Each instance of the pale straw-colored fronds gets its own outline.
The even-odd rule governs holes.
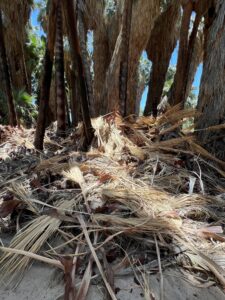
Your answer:
[[[35,254],[39,252],[42,247],[49,238],[53,237],[60,225],[62,221],[58,218],[53,216],[47,216],[43,215],[34,219],[18,232],[10,243],[9,248],[13,248],[18,250],[27,251]],[[8,253],[4,253],[1,257],[0,262],[0,272],[2,277],[1,279],[5,282],[7,279],[7,283],[13,282],[18,282],[22,278],[24,271],[28,268],[31,261],[31,257],[26,256],[22,256],[17,253],[12,253],[9,251]],[[65,200],[58,204],[58,209],[72,209],[74,205],[74,200]]]
[[[36,205],[31,201],[32,195],[31,191],[28,190],[23,184],[14,182],[15,183],[11,183],[11,185],[6,189],[11,192],[20,200],[25,204],[26,204],[27,208],[32,212],[36,214],[39,214],[39,211]]]

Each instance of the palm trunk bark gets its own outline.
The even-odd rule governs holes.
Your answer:
[[[48,109],[49,101],[50,90],[52,75],[53,60],[54,56],[55,33],[55,24],[56,20],[55,16],[56,8],[53,0],[50,4],[50,10],[48,26],[47,40],[44,60],[43,73],[41,81],[40,95],[39,110],[38,114],[37,125],[35,135],[34,145],[36,149],[41,150],[43,149],[43,144],[45,132],[46,121],[46,117]]]
[[[224,159],[225,157],[225,153],[224,149],[225,145],[224,138],[225,130],[221,129],[220,131],[208,130],[203,130],[208,127],[223,124],[225,120],[225,53],[224,49],[225,41],[225,28],[224,24],[225,16],[225,1],[221,0],[217,0],[216,8],[211,27],[208,30],[208,35],[206,47],[206,54],[203,66],[203,71],[200,90],[198,106],[198,110],[201,114],[196,123],[197,132],[197,136],[200,142],[205,145],[213,153],[219,158]]]
[[[76,76],[74,71],[75,67],[75,66],[71,69],[70,73],[71,83],[70,82],[71,90],[71,100],[70,98],[71,104],[72,126],[75,127],[78,125],[79,121],[81,121],[82,120],[80,102],[80,97],[78,87],[76,81]]]
[[[196,15],[192,31],[190,36],[188,50],[187,62],[186,69],[184,73],[184,77],[182,95],[181,93],[180,101],[184,107],[184,104],[188,95],[188,87],[190,90],[190,85],[188,85],[189,81],[189,76],[192,64],[192,62],[194,58],[195,47],[198,29],[201,19],[202,16],[198,14],[196,14]]]
[[[198,67],[203,60],[203,33],[201,32],[199,32],[198,37],[197,35],[193,51],[192,57],[190,62],[190,66],[188,71],[188,75],[186,83],[185,96],[185,100],[183,101],[186,101],[190,93],[196,72]]]
[[[122,44],[120,70],[120,76],[119,81],[120,87],[119,91],[120,111],[121,114],[124,118],[127,114],[127,90],[128,74],[129,54],[130,36],[131,26],[132,14],[132,10],[133,0],[125,0],[124,4],[124,8],[122,26]]]
[[[186,3],[183,8],[183,13],[181,26],[180,33],[180,42],[178,56],[178,60],[176,72],[174,79],[173,89],[172,90],[171,95],[169,99],[169,103],[172,105],[175,105],[181,102],[184,98],[185,93],[184,90],[184,82],[187,70],[188,62],[188,49],[189,41],[188,36],[191,17],[192,12],[193,8],[193,4],[191,0]]]
[[[143,50],[145,50],[148,43],[155,20],[158,16],[160,11],[160,1],[156,0],[157,1],[143,0],[133,1],[131,28],[130,40],[129,55],[128,83],[127,84],[127,103],[126,114],[129,115],[135,114],[136,110],[136,102],[138,86],[138,72],[140,57]]]
[[[14,101],[13,97],[11,81],[8,63],[7,58],[6,49],[5,45],[3,29],[2,14],[1,9],[0,11],[0,50],[1,58],[3,66],[3,70],[5,82],[5,87],[6,91],[8,108],[9,118],[9,124],[12,126],[17,126],[17,118]]]
[[[110,64],[111,59],[111,55],[109,47],[109,39],[107,35],[106,25],[104,18],[104,0],[97,0],[96,3],[96,19],[97,23],[94,29],[93,34],[93,50],[94,72],[94,84],[93,82],[94,95],[95,115],[96,117],[102,114],[107,114],[107,104],[108,97],[104,96],[102,98],[103,93],[106,75]]]
[[[56,37],[55,56],[56,78],[56,91],[57,113],[57,132],[58,134],[63,136],[65,134],[66,126],[66,110],[65,103],[66,99],[65,90],[64,69],[64,61],[63,40],[63,27],[62,14],[61,1],[58,1],[57,9],[56,26]]]
[[[152,112],[155,117],[157,114],[157,107],[161,99],[167,71],[169,66],[170,59],[176,44],[178,38],[177,27],[178,20],[180,16],[180,6],[179,2],[174,2],[160,15],[156,21],[149,40],[147,51],[149,58],[152,62],[152,68],[150,76],[148,93],[146,105],[144,112],[144,116],[152,114]]]
[[[160,101],[162,94],[165,80],[167,71],[168,70],[170,58],[167,59],[166,58],[164,62],[159,60],[153,63],[148,87],[149,87],[148,92],[146,107],[145,106],[144,115],[146,116],[152,113],[155,118],[157,115],[157,107]]]
[[[89,105],[90,111],[91,116],[94,117],[95,116],[94,97],[93,92],[92,79],[90,67],[90,62],[88,57],[87,44],[87,31],[85,27],[84,20],[83,12],[82,8],[79,8],[77,13],[78,17],[79,32],[80,42],[80,46],[82,59],[85,73],[86,82],[87,86],[86,86],[88,98]]]
[[[83,147],[86,148],[90,145],[94,135],[93,127],[92,127],[89,109],[87,92],[86,89],[86,82],[84,69],[81,55],[80,48],[77,31],[77,26],[74,5],[70,0],[66,0],[62,3],[64,4],[65,19],[67,20],[67,24],[68,36],[71,49],[71,55],[73,62],[73,64],[77,66],[78,75],[76,79],[78,84],[81,98],[81,107],[84,129],[85,139]],[[79,5],[79,0],[77,4]]]

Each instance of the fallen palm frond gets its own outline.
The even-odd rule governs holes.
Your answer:
[[[43,215],[36,218],[29,223],[20,231],[16,234],[9,246],[9,248],[30,252],[34,254],[38,252],[49,238],[52,237],[59,227],[62,221],[56,217],[46,216]],[[32,258],[27,256],[22,257],[16,253],[12,254],[10,251],[9,253],[4,253],[0,260],[1,270],[1,274],[3,274],[3,280],[8,279],[10,282],[14,280],[18,280],[18,276],[22,278],[23,273],[27,268]],[[66,200],[58,204],[58,209],[69,209],[73,208],[74,204],[73,200]]]
[[[215,162],[222,166],[223,167],[225,167],[225,162],[218,159],[214,156],[211,154],[205,149],[199,145],[190,140],[187,141],[191,144],[190,145],[192,150],[193,151],[198,155],[200,155],[205,158]],[[223,173],[221,169],[221,174],[223,174],[223,176],[225,176],[225,172],[224,171]]]
[[[174,212],[174,216],[176,216],[176,210],[184,210],[185,208],[189,208],[189,212],[199,207],[208,207],[213,205],[217,207],[223,207],[223,202],[218,199],[214,197],[206,197],[198,194],[186,195],[181,195],[175,196],[168,193],[164,191],[161,191],[158,189],[146,187],[140,187],[136,186],[132,188],[131,186],[128,188],[118,188],[108,189],[104,188],[102,191],[102,195],[107,199],[116,201],[121,203],[125,206],[130,209],[130,211],[140,217],[147,216],[158,216],[164,213]]]
[[[191,250],[192,253],[188,253],[187,251],[186,255],[190,258],[191,262],[199,266],[203,269],[205,270],[207,269],[211,271],[219,281],[224,288],[225,286],[225,270],[222,268],[214,261],[208,256],[203,253],[194,247],[191,241],[190,240],[184,241],[186,240],[182,240],[177,236],[176,235],[176,239],[181,243],[188,249]]]
[[[36,259],[63,269],[66,274],[65,285],[65,293],[68,297],[72,295],[77,300],[86,298],[94,272],[101,277],[111,298],[117,299],[113,288],[113,271],[129,266],[129,257],[124,258],[122,249],[134,245],[132,251],[141,256],[143,251],[148,261],[156,260],[153,270],[160,268],[161,283],[163,279],[163,268],[166,264],[161,249],[170,250],[175,263],[175,256],[181,257],[179,263],[188,269],[209,272],[224,286],[225,282],[223,273],[225,268],[224,257],[225,239],[222,227],[224,220],[224,203],[225,183],[218,178],[218,173],[224,177],[224,162],[216,158],[199,145],[190,131],[186,133],[180,129],[185,119],[196,117],[196,110],[181,110],[178,104],[156,119],[151,117],[141,117],[134,121],[124,120],[119,116],[114,114],[92,120],[95,136],[92,147],[88,153],[73,152],[75,143],[71,138],[54,140],[54,134],[45,139],[46,157],[40,160],[40,153],[34,153],[31,168],[27,171],[27,165],[22,169],[12,164],[12,169],[8,170],[8,162],[1,167],[5,173],[1,178],[0,212],[2,218],[12,218],[12,228],[23,228],[16,233],[9,246],[0,248],[3,253],[0,260],[0,268],[2,280],[17,282],[33,260]],[[20,156],[25,147],[32,150],[29,144],[33,133],[24,131],[22,142],[18,140],[21,133],[16,131],[11,138],[12,149],[7,148],[7,161],[11,154]],[[146,278],[143,274],[143,287],[147,297],[153,297]],[[81,123],[76,132],[76,146],[82,138]],[[80,272],[85,275],[79,284],[75,280]],[[13,214],[19,215],[16,227]],[[48,247],[43,256],[39,254],[45,247]],[[82,260],[83,268],[81,271],[78,261]],[[133,271],[141,267],[133,265]],[[60,258],[54,260],[50,255]],[[94,261],[98,269],[94,269]]]
[[[38,214],[38,209],[30,200],[30,199],[32,196],[32,195],[24,186],[24,185],[16,183],[12,183],[10,187],[6,188],[9,189],[7,190],[14,194],[17,198],[26,204],[29,210],[36,214]]]
[[[179,104],[177,105],[172,107],[164,114],[158,119],[158,124],[164,124],[166,123],[173,124],[181,120],[187,118],[191,118],[196,117],[200,114],[194,109],[186,109],[182,110],[180,109],[181,105]]]
[[[21,256],[25,256],[38,261],[49,264],[49,265],[57,267],[61,269],[63,269],[63,266],[58,260],[52,259],[45,257],[32,253],[29,251],[20,250],[13,248],[4,247],[0,247],[0,249],[3,253],[4,252],[21,255]]]
[[[137,218],[132,217],[126,218],[114,215],[96,214],[92,216],[95,222],[103,224],[102,227],[105,230],[109,230],[114,232],[123,231],[127,235],[131,235],[141,233],[152,234],[156,233],[169,234],[173,232],[178,233],[180,224],[174,219],[168,218],[168,220],[165,218],[153,218],[149,217]],[[101,228],[100,224],[98,228]]]
[[[37,172],[45,171],[47,170],[51,170],[51,171],[56,173],[66,169],[69,167],[68,159],[68,155],[58,155],[60,156],[55,156],[49,159],[43,160],[37,166],[35,170]],[[66,162],[64,161],[67,160]]]
[[[95,261],[101,275],[104,282],[109,293],[109,294],[113,300],[117,300],[117,299],[114,292],[113,292],[112,288],[107,280],[105,275],[101,264],[95,251],[88,234],[87,230],[86,225],[82,217],[79,216],[78,219],[80,223],[88,245],[92,254],[93,258]]]
[[[185,142],[188,142],[193,140],[195,138],[191,136],[189,137],[184,137],[186,136],[182,137],[181,137],[170,139],[166,141],[161,141],[157,143],[153,143],[153,144],[149,146],[150,150],[153,151],[160,149],[162,149],[163,151],[164,147],[166,151],[168,147],[172,148],[181,144]]]

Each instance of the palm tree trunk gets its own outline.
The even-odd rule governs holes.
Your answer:
[[[188,96],[188,92],[187,94],[188,88],[188,81],[191,67],[193,59],[194,59],[194,52],[195,48],[196,40],[198,29],[201,19],[202,16],[198,14],[197,14],[195,18],[195,19],[192,31],[190,37],[189,41],[188,52],[187,61],[186,70],[184,73],[184,77],[182,94],[181,95],[180,102],[184,105],[186,98],[184,97]]]
[[[127,92],[128,72],[129,54],[130,36],[131,26],[132,14],[132,10],[133,0],[125,0],[124,4],[124,8],[122,26],[122,43],[120,70],[120,79],[119,77],[120,85],[119,93],[120,107],[120,113],[124,118],[127,114]]]
[[[128,82],[127,85],[127,106],[126,111],[127,115],[135,114],[136,108],[136,102],[138,86],[138,74],[139,62],[142,51],[146,49],[155,20],[158,16],[160,12],[160,1],[156,0],[155,1],[145,0],[139,0],[133,2],[132,14],[131,29],[130,39],[129,56]]]
[[[37,125],[35,135],[34,145],[36,149],[41,150],[43,149],[43,144],[45,132],[46,121],[46,117],[48,109],[49,102],[50,90],[52,75],[53,60],[54,56],[55,33],[56,13],[56,9],[54,1],[50,1],[50,11],[49,16],[48,27],[46,47],[44,60],[43,71],[41,82],[40,95],[39,110],[38,114]]]
[[[57,132],[58,134],[63,136],[65,134],[66,126],[66,116],[65,97],[66,99],[65,90],[64,69],[64,61],[63,40],[63,25],[62,14],[61,1],[58,1],[57,9],[56,26],[56,35],[55,56],[56,78],[56,91],[57,113]]]
[[[71,105],[72,123],[73,127],[76,127],[81,119],[82,121],[80,102],[81,102],[80,99],[78,87],[76,81],[76,76],[74,70],[77,67],[73,66],[70,72],[70,79],[71,95],[70,102],[71,100]]]
[[[170,58],[168,58],[164,60],[166,61],[162,61],[158,60],[152,64],[152,68],[150,76],[148,93],[146,106],[144,112],[144,116],[148,115],[152,112],[154,117],[158,116],[157,115],[157,107],[160,101],[162,94],[165,80],[167,71],[168,70]]]
[[[191,17],[192,12],[193,8],[193,4],[192,1],[188,1],[186,5],[184,5],[183,9],[183,13],[181,26],[180,33],[180,42],[178,56],[178,60],[176,72],[174,79],[174,82],[172,91],[171,95],[169,99],[169,103],[172,105],[175,105],[181,102],[184,98],[185,93],[184,90],[184,80],[186,75],[188,63],[188,47],[189,41],[188,36]]]
[[[195,43],[192,56],[191,58],[190,65],[188,72],[188,76],[187,78],[186,85],[184,102],[186,101],[190,93],[196,72],[199,65],[203,60],[203,33],[201,32],[199,32],[197,37]]]
[[[177,26],[178,20],[180,16],[180,5],[178,1],[176,1],[169,5],[165,12],[160,15],[156,21],[149,40],[147,48],[147,51],[149,58],[152,62],[152,68],[150,77],[148,94],[147,99],[146,106],[144,111],[144,115],[148,115],[152,113],[155,117],[157,114],[157,107],[161,99],[167,71],[169,66],[170,59],[176,44],[178,36],[177,31]]]
[[[8,109],[9,117],[9,124],[12,126],[17,126],[17,118],[14,101],[13,97],[11,81],[6,51],[4,37],[3,29],[2,14],[1,9],[0,11],[0,50],[1,58],[3,66],[3,71],[4,75],[6,92],[7,98]]]
[[[85,29],[83,12],[83,8],[79,8],[77,13],[79,29],[80,45],[82,59],[85,73],[86,82],[87,86],[86,87],[87,89],[88,99],[90,111],[91,116],[94,117],[95,116],[94,97],[93,92],[92,79],[90,67],[90,61],[88,57],[87,44],[87,30]]]
[[[82,60],[78,38],[77,29],[77,24],[75,14],[74,4],[70,0],[66,0],[63,2],[65,15],[67,22],[68,37],[71,49],[71,55],[73,62],[73,64],[77,66],[78,76],[76,77],[79,89],[81,98],[81,108],[83,120],[85,139],[83,147],[86,148],[90,145],[94,135],[93,127],[92,127],[89,109],[87,92],[86,89],[86,81],[84,69]],[[79,0],[77,4],[79,5]]]
[[[196,123],[197,133],[198,140],[208,148],[213,153],[221,159],[225,159],[225,145],[224,138],[225,130],[221,129],[220,131],[208,130],[203,130],[208,127],[223,124],[225,119],[225,53],[224,49],[225,39],[225,28],[224,24],[225,16],[225,0],[217,0],[216,8],[212,24],[208,31],[208,35],[206,49],[206,54],[203,66],[203,72],[201,81],[198,105],[198,110],[201,114]]]

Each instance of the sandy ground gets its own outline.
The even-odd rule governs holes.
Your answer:
[[[63,282],[61,272],[52,268],[48,268],[42,264],[35,263],[26,274],[20,285],[15,290],[7,289],[1,285],[0,290],[0,300],[63,300]],[[182,273],[175,269],[167,269],[164,273],[164,300],[220,300],[225,299],[225,295],[220,288],[214,286],[209,288],[198,288],[193,286],[189,283],[187,281]],[[140,287],[134,280],[134,277],[129,275],[125,277],[116,278],[115,283],[117,294],[117,300],[141,300],[145,299],[143,291]],[[102,300],[106,299],[106,294],[104,289],[101,284],[92,285],[89,291],[88,300]],[[159,275],[151,275],[149,279],[149,285],[155,296],[156,300],[160,299],[159,294]]]

